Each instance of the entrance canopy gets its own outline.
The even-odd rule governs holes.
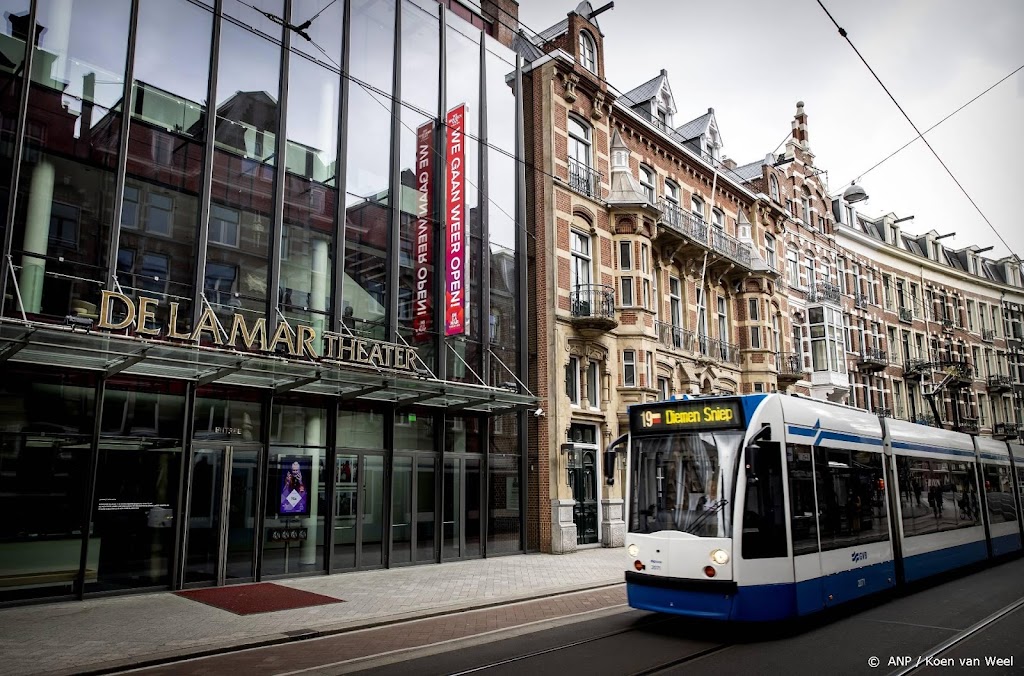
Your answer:
[[[372,401],[400,405],[415,404],[452,410],[498,413],[537,406],[537,397],[516,390],[527,388],[498,388],[466,382],[442,380],[429,376],[325,359],[318,361],[152,340],[49,324],[0,320],[0,363],[52,367],[99,372],[108,377],[117,374],[191,381],[201,385],[212,384],[269,389],[279,393],[291,391],[337,397],[347,400]]]

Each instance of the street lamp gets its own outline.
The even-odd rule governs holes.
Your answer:
[[[848,203],[854,203],[866,200],[868,196],[864,189],[852,182],[851,184],[843,193],[843,199]]]

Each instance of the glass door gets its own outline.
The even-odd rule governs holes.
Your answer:
[[[333,570],[346,570],[383,567],[384,475],[384,458],[382,454],[372,454],[339,450],[336,461],[335,480],[334,555]]]
[[[432,454],[395,454],[392,487],[392,545],[390,565],[436,561],[435,544],[435,483],[436,460]]]
[[[481,523],[481,459],[477,456],[445,457],[443,476],[442,541],[442,556],[444,560],[477,557],[481,555],[482,528]]]
[[[589,448],[581,451],[581,462],[575,467],[570,470],[571,486],[575,503],[573,509],[575,522],[577,529],[577,544],[591,544],[599,542],[598,521],[597,448]]]
[[[253,581],[254,577],[254,557],[256,506],[256,480],[259,452],[258,447],[211,446],[196,446],[193,451],[190,476],[189,509],[187,524],[184,581],[184,585],[203,584],[221,585],[229,582]]]

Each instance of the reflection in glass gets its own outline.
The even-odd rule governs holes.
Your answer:
[[[435,561],[435,551],[435,479],[436,463],[435,458],[421,454],[416,460],[416,522],[416,561],[421,563]]]
[[[121,228],[116,276],[125,294],[158,297],[156,325],[148,327],[165,330],[169,321],[169,302],[179,302],[176,331],[183,332],[191,329],[191,306],[194,293],[194,247],[199,218],[199,196],[205,145],[207,84],[213,13],[183,0],[168,2],[149,0],[141,3],[134,71],[132,119],[129,137],[126,183],[122,205]],[[188,49],[181,49],[181,36],[188,36]],[[174,52],[177,57],[168,61],[167,54]]]
[[[272,224],[273,190],[277,159],[275,155],[277,130],[280,53],[279,45],[225,21],[222,29],[215,129],[215,148],[211,200],[211,225],[204,288],[207,300],[224,319],[237,312],[250,315],[250,323],[266,313],[270,235]]]
[[[412,559],[412,516],[413,458],[409,456],[396,456],[393,461],[392,488],[391,537],[392,535],[390,565],[409,563]]]
[[[30,2],[26,0],[0,0],[0,120],[4,121],[0,126],[0,188],[0,213],[5,214],[0,220],[0,243],[5,241],[8,200],[8,193],[13,171],[16,124],[23,80],[23,65]]]
[[[93,316],[106,278],[106,263],[113,209],[114,171],[118,157],[130,1],[126,0],[99,0],[88,3],[40,3],[24,148],[15,215],[12,252],[25,311],[33,316],[63,319],[66,315]],[[13,298],[5,300],[5,313],[14,311]]]
[[[359,456],[339,452],[336,458],[335,479],[336,484],[335,491],[334,554],[333,565],[335,569],[348,569],[356,567],[357,521],[360,507],[360,487]]]

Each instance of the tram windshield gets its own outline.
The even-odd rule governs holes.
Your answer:
[[[742,429],[728,431],[676,434],[633,439],[630,518],[630,532],[648,533],[666,530],[684,531],[701,537],[729,537],[731,533],[731,510],[728,506],[733,496],[733,481],[735,466],[744,435]]]

